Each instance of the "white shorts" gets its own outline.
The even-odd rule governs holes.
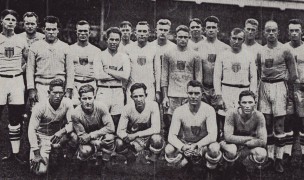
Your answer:
[[[94,79],[93,81],[86,83],[82,83],[74,81],[74,86],[72,99],[73,103],[73,105],[79,105],[80,103],[79,99],[79,95],[78,91],[80,87],[84,85],[89,84],[93,86],[95,90],[95,92],[97,91],[96,82]]]
[[[264,114],[273,114],[274,117],[287,115],[286,114],[287,104],[287,98],[288,100],[287,93],[287,89],[286,85],[284,81],[280,81],[282,82],[270,83],[260,82],[259,97],[259,110]]]
[[[124,95],[122,87],[120,88],[110,88],[98,87],[97,90],[96,97],[96,101],[100,101],[107,105],[111,114],[112,115],[116,115],[121,114],[121,112],[124,106]]]
[[[226,110],[224,111],[230,110],[228,109],[234,108],[234,109],[239,107],[238,100],[239,102],[239,95],[242,91],[247,90],[249,90],[249,87],[242,88],[236,87],[232,87],[224,85],[222,85],[222,97],[224,102],[226,106]]]
[[[38,97],[38,101],[41,102],[43,102],[48,101],[49,95],[48,91],[49,89],[49,85],[39,84],[41,83],[36,83],[36,88]]]
[[[19,76],[11,78],[0,77],[0,105],[11,104],[16,105],[20,105],[24,104],[24,95],[25,87],[23,77],[22,75]]]

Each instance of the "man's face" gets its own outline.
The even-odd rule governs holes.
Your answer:
[[[241,32],[237,34],[231,34],[230,43],[231,48],[236,51],[240,50],[242,46],[242,44],[244,41],[244,34],[245,33]]]
[[[243,113],[246,114],[251,114],[253,111],[255,106],[255,102],[253,97],[251,96],[244,96],[241,98],[241,102],[240,100],[239,104],[241,108]]]
[[[16,26],[17,20],[13,15],[9,14],[5,16],[2,20],[2,27],[7,30],[14,30]]]
[[[157,38],[160,39],[166,39],[168,34],[170,30],[170,26],[168,25],[157,25],[156,31],[157,35]]]
[[[278,27],[276,23],[274,22],[269,22],[265,25],[265,29],[264,33],[265,37],[267,40],[267,41],[272,42],[277,41],[278,35]]]
[[[49,90],[49,98],[51,103],[54,104],[58,104],[56,105],[60,104],[62,99],[64,95],[64,91],[63,87],[59,86],[55,86],[50,92]]]
[[[297,41],[297,40],[301,40],[302,34],[302,29],[300,24],[289,24],[288,28],[288,32],[289,34],[290,40]]]
[[[46,38],[46,40],[53,42],[54,41],[57,39],[57,36],[59,32],[58,28],[57,23],[45,23],[45,27],[44,30]]]
[[[37,21],[36,17],[32,16],[33,17],[27,17],[27,15],[24,19],[24,28],[27,34],[32,34],[36,33],[37,29]]]
[[[77,33],[78,41],[82,42],[86,42],[89,41],[90,30],[90,26],[87,24],[83,24],[85,25],[77,25],[76,32],[77,30]]]
[[[196,105],[200,103],[202,96],[202,92],[200,87],[196,87],[190,86],[187,88],[188,100],[189,104],[194,105]]]
[[[213,38],[217,37],[217,33],[219,32],[218,28],[218,24],[214,22],[208,22],[207,20],[206,25],[206,30],[205,28],[206,32],[206,36],[209,37]]]
[[[258,27],[255,25],[253,25],[249,23],[248,22],[245,26],[244,31],[245,31],[245,35],[247,39],[255,39],[257,33]]]
[[[120,38],[119,34],[115,33],[110,33],[107,41],[108,45],[108,48],[111,50],[116,51],[118,47],[120,42]]]
[[[136,27],[136,31],[137,41],[140,42],[147,42],[148,40],[149,33],[149,29],[147,25],[137,25]]]
[[[93,92],[88,92],[86,93],[82,93],[80,98],[78,99],[80,99],[80,103],[83,109],[86,110],[91,110],[93,109],[94,97],[95,99],[94,94]]]
[[[190,27],[190,32],[192,37],[195,38],[200,37],[202,32],[202,26],[196,22],[194,21],[193,20],[190,24],[189,29]]]
[[[145,93],[143,88],[138,88],[140,89],[136,89],[132,92],[131,97],[134,101],[136,107],[141,107],[145,105],[146,94]]]
[[[124,26],[120,28],[120,30],[122,33],[122,39],[127,40],[129,40],[131,35],[131,27],[128,25],[124,25]]]
[[[188,43],[189,37],[189,33],[182,30],[181,30],[179,31],[178,31],[176,39],[177,43],[178,46],[182,47],[186,47]]]

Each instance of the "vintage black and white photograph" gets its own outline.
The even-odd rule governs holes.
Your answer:
[[[106,180],[197,180],[304,180],[304,46],[303,42],[304,0],[0,0],[0,179],[85,180],[95,179]]]

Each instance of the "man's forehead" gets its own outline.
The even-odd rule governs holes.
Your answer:
[[[6,14],[8,15],[4,16],[3,20],[4,19],[8,18],[13,19],[11,18],[16,19],[16,17],[10,14]]]
[[[52,91],[57,91],[55,92],[59,91],[63,91],[63,87],[61,86],[54,86]]]
[[[113,32],[109,34],[109,38],[120,38],[119,34],[117,33],[113,33]]]
[[[177,36],[182,35],[189,35],[189,33],[185,31],[181,30],[177,32]]]
[[[244,35],[244,32],[238,32],[240,33],[234,34],[232,32],[231,37],[244,37],[245,33]]]
[[[81,29],[81,30],[85,29],[89,30],[90,28],[91,27],[87,24],[83,24],[85,25],[77,25],[77,30]]]
[[[265,25],[265,29],[278,29],[278,26],[276,22],[267,22]]]
[[[121,27],[119,28],[122,29],[130,29],[132,28],[128,25],[126,24]]]
[[[197,21],[193,21],[190,23],[190,27],[193,26],[200,26],[202,25],[196,22]]]
[[[36,22],[37,21],[36,17],[32,16],[33,17],[26,17],[28,16],[24,17],[24,22]]]
[[[139,30],[149,30],[149,29],[148,25],[137,25],[136,28],[137,32]]]
[[[199,91],[200,93],[201,89],[200,87],[188,86],[188,92],[193,91]]]
[[[206,23],[206,27],[209,26],[217,26],[218,24],[214,22],[207,21]]]
[[[254,101],[254,98],[251,96],[243,96],[241,99],[241,101]]]
[[[289,24],[288,28],[291,29],[301,29],[301,25],[299,24]]]
[[[170,25],[163,25],[159,24],[158,26],[157,24],[157,29],[170,29]]]
[[[45,25],[45,27],[57,28],[57,23],[50,23],[46,22]]]
[[[246,25],[245,23],[245,28],[252,28],[257,29],[259,27],[256,25],[252,25],[254,24],[247,23]]]

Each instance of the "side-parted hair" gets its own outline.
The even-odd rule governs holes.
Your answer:
[[[288,25],[293,24],[300,24],[301,28],[302,26],[302,21],[299,19],[291,19],[288,21]]]
[[[205,26],[206,24],[206,22],[213,22],[219,24],[220,22],[218,18],[219,17],[213,16],[209,16],[205,18],[204,21]]]
[[[17,21],[19,17],[19,16],[17,12],[13,10],[9,9],[6,9],[2,11],[0,16],[1,18],[1,20],[3,20],[5,16],[9,15],[9,14],[15,17]]]
[[[244,33],[245,36],[245,33],[243,29],[239,28],[235,28],[231,31],[231,35],[236,35],[242,33]]]
[[[36,19],[37,25],[39,21],[39,19],[38,15],[34,12],[26,12],[23,16],[23,21],[25,17],[35,17]]]
[[[53,79],[50,83],[49,87],[49,91],[52,91],[54,87],[59,86],[63,88],[64,89],[65,89],[65,85],[63,80],[61,79]]]
[[[82,86],[81,86],[78,91],[79,97],[82,97],[83,92],[84,93],[93,92],[94,96],[95,94],[94,95],[95,91],[95,90],[93,86],[89,84],[87,84]]]
[[[198,18],[194,18],[190,19],[189,23],[189,27],[192,22],[196,22],[197,24],[202,25],[202,21]]]
[[[132,24],[128,21],[122,21],[119,26],[121,28],[125,26],[128,26],[132,28]]]
[[[106,36],[108,40],[108,38],[112,32],[113,33],[119,34],[119,35],[121,39],[122,34],[119,28],[117,27],[110,27],[106,32]]]
[[[142,88],[143,89],[145,94],[146,94],[147,87],[146,86],[144,83],[136,83],[132,85],[130,89],[131,94],[137,89],[141,89]]]
[[[242,91],[239,95],[239,103],[241,101],[242,97],[246,96],[250,96],[253,97],[254,101],[256,100],[256,96],[252,91],[248,90],[246,90]]]
[[[257,26],[259,25],[259,23],[256,19],[252,18],[250,18],[245,21],[245,25],[248,24],[254,25]]]
[[[202,92],[203,88],[202,83],[196,80],[192,80],[188,82],[187,85],[187,90],[189,86],[194,87],[200,87],[200,88]]]
[[[57,27],[59,28],[60,26],[60,22],[58,17],[54,16],[47,16],[44,18],[44,22],[43,26],[45,26],[46,23],[53,23],[51,24],[57,23]]]
[[[184,31],[189,33],[189,28],[187,26],[183,25],[179,25],[176,29],[176,33],[178,33],[180,31]]]

